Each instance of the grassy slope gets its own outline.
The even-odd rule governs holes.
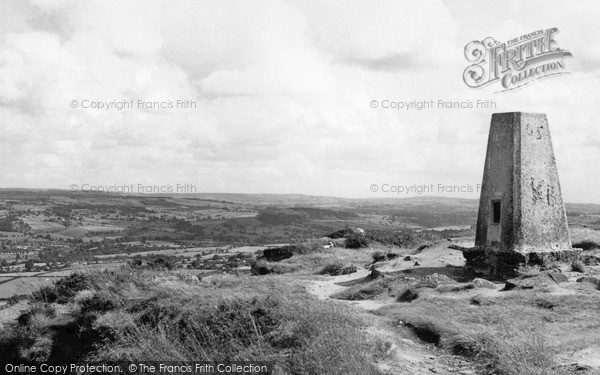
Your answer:
[[[377,374],[372,356],[378,355],[376,343],[368,341],[360,329],[365,324],[355,313],[331,301],[319,301],[306,293],[303,287],[294,286],[292,279],[281,276],[255,277],[222,275],[206,281],[188,280],[170,272],[123,270],[78,274],[37,295],[30,312],[22,316],[19,323],[0,331],[0,349],[4,360],[32,360],[36,361],[61,360],[233,360],[275,361],[278,374]]]

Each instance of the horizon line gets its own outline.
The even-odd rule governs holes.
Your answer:
[[[19,191],[56,191],[68,194],[81,195],[113,196],[122,197],[133,196],[138,197],[142,196],[157,197],[178,197],[194,195],[233,195],[276,196],[300,196],[318,198],[324,198],[346,200],[382,200],[387,199],[400,200],[420,198],[448,199],[453,200],[480,200],[480,198],[455,197],[432,195],[393,196],[387,197],[378,196],[370,197],[348,197],[328,195],[318,195],[302,193],[249,193],[227,192],[182,192],[156,193],[130,192],[126,193],[122,192],[91,192],[71,191],[67,189],[59,188],[36,188],[14,187],[0,187],[0,191]],[[600,203],[586,202],[572,202],[562,201],[566,204],[600,205]]]

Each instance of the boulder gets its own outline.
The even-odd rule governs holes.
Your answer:
[[[274,262],[280,261],[286,259],[291,258],[294,254],[293,248],[289,246],[283,246],[285,247],[273,248],[265,249],[263,252],[263,256],[267,261]]]
[[[567,276],[562,273],[558,272],[549,272],[548,275],[552,280],[558,284],[561,283],[567,282],[569,281],[567,277]]]
[[[590,276],[585,276],[587,277],[582,277],[578,279],[577,278],[577,282],[587,282],[595,285],[598,287],[600,287],[600,277]]]
[[[537,276],[529,277],[519,277],[507,280],[505,284],[504,290],[521,289],[532,289],[544,285],[549,285],[554,282],[545,275],[541,276]]]
[[[421,288],[424,287],[430,288],[434,288],[441,284],[453,284],[457,283],[456,281],[443,274],[434,273],[423,277],[422,279],[416,286]]]
[[[585,264],[580,260],[575,260],[571,265],[571,270],[575,272],[584,273],[587,271]]]
[[[514,278],[507,280],[505,286],[504,290],[519,289],[531,289],[545,285],[552,285],[565,282],[568,282],[568,278],[564,274],[557,272],[543,272],[533,276],[525,275]]]
[[[474,287],[479,289],[483,288],[488,289],[495,289],[497,288],[496,284],[488,280],[487,280],[480,278],[474,278],[471,283]]]

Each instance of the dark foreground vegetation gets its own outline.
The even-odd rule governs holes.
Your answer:
[[[274,361],[276,374],[379,374],[373,365],[378,346],[359,331],[364,324],[358,316],[339,304],[317,300],[305,293],[304,288],[292,286],[278,276],[263,278],[225,275],[206,280],[165,272],[125,269],[85,274],[77,273],[33,294],[30,310],[19,317],[18,321],[0,330],[0,351],[3,361],[32,361],[36,362],[96,360],[101,361],[134,360],[239,360]]]

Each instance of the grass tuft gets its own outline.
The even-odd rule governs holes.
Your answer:
[[[419,297],[418,290],[413,287],[409,287],[402,291],[397,298],[398,303],[399,302],[411,302],[415,300]]]

